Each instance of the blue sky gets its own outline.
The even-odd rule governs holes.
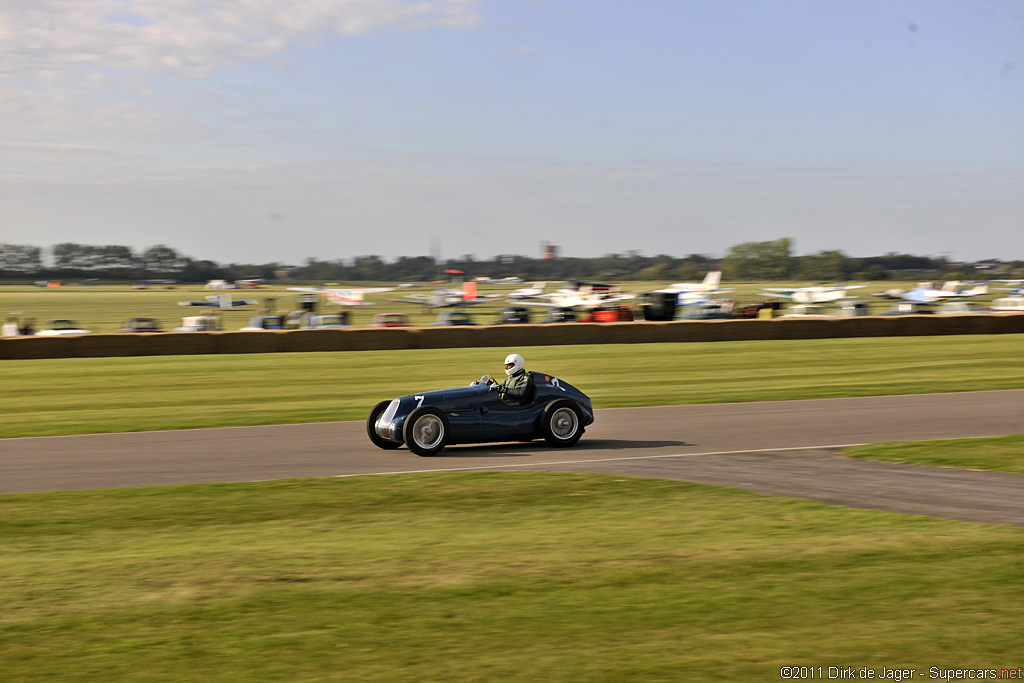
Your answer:
[[[735,243],[792,237],[798,254],[836,248],[856,257],[896,251],[964,259],[1024,259],[1024,6],[1010,1],[896,0],[824,1],[672,0],[6,0],[0,7],[0,242],[48,246],[65,241],[138,247],[167,244],[195,258],[254,263],[425,255],[438,244],[441,256],[538,255],[541,241],[557,244],[567,257],[626,252],[723,255]]]

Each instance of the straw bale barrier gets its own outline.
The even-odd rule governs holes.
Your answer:
[[[970,315],[921,315],[881,317],[684,321],[656,322],[588,323],[434,327],[168,333],[107,334],[54,337],[17,337],[0,339],[0,359],[26,359],[135,356],[379,350],[492,347],[512,348],[549,345],[699,342],[986,334],[1024,334],[1024,313],[995,313]]]

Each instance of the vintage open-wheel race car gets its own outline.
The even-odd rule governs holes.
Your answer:
[[[521,403],[504,398],[490,386],[491,377],[487,376],[469,386],[423,392],[380,402],[370,412],[366,423],[369,439],[381,449],[396,449],[405,444],[414,454],[431,457],[450,445],[542,439],[554,447],[566,447],[575,444],[595,418],[590,399],[575,387],[549,374],[531,371],[532,389]]]

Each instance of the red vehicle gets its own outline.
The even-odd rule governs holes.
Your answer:
[[[373,328],[398,327],[410,327],[412,326],[405,314],[398,313],[382,313],[374,316],[368,327]]]
[[[598,308],[593,310],[591,322],[612,322],[633,321],[634,317],[632,311],[629,306],[614,306],[616,307]]]

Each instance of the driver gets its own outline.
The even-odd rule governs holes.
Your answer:
[[[497,390],[502,399],[515,403],[522,404],[527,401],[533,386],[533,380],[531,374],[526,371],[524,358],[518,354],[509,354],[505,359],[505,370],[507,377],[504,383],[498,384],[488,377],[490,390]]]

